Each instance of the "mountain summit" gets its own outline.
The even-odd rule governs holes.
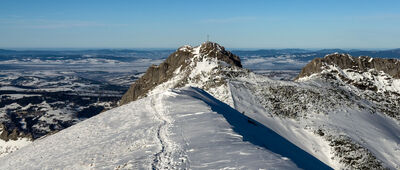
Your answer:
[[[222,67],[234,67],[241,68],[242,65],[239,57],[224,49],[224,47],[214,42],[207,41],[198,46],[194,47],[187,45],[181,47],[169,56],[164,62],[159,65],[154,65],[150,66],[144,75],[132,85],[122,98],[119,105],[122,105],[146,96],[146,94],[152,90],[157,86],[166,82],[174,79],[175,82],[171,82],[170,84],[166,84],[167,87],[172,88],[182,87],[188,84],[193,83],[198,85],[202,84],[201,88],[206,88],[204,82],[211,80],[209,75],[214,71],[219,72],[214,69],[219,68],[220,72]],[[214,83],[222,82],[224,80],[215,80],[219,77],[214,77],[215,81],[207,83],[209,87],[217,84]]]
[[[242,67],[241,62],[239,57],[233,54],[229,51],[226,51],[224,47],[214,42],[207,41],[202,44],[201,45],[199,48],[199,53],[206,56],[216,58],[219,60],[227,62],[229,64],[234,65],[240,67]]]

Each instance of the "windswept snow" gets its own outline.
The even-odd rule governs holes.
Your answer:
[[[179,90],[170,90],[160,94],[156,94],[100,114],[51,136],[37,140],[31,144],[0,159],[0,169],[135,169],[176,169],[180,168],[187,169],[297,169],[296,165],[310,168],[310,164],[319,169],[328,167],[281,137],[254,120],[249,118],[214,98],[202,90],[195,88],[186,88]],[[277,146],[283,148],[288,147],[292,149],[286,153],[279,151],[274,151]],[[293,153],[303,157],[304,166],[299,164],[299,158],[293,157]],[[268,135],[259,134],[262,132]]]
[[[30,144],[31,143],[33,142],[26,138],[21,138],[17,140],[13,140],[5,141],[0,139],[0,157],[4,157],[4,156],[17,150],[20,148]]]

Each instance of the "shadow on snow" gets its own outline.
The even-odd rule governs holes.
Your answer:
[[[223,115],[228,122],[233,126],[233,130],[239,134],[243,136],[243,140],[264,148],[270,151],[280,155],[288,158],[296,164],[299,168],[306,169],[333,169],[328,166],[310,154],[306,152],[278,134],[267,127],[256,121],[244,115],[238,111],[234,109],[228,105],[220,101],[201,89],[192,87],[195,91],[180,90],[193,97],[201,100],[210,105],[212,110],[218,113]]]

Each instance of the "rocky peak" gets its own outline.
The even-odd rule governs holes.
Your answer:
[[[203,61],[204,58],[215,59],[222,61],[229,64],[233,67],[242,67],[239,57],[235,55],[228,51],[226,51],[224,47],[216,43],[207,41],[201,44],[200,46],[194,47],[187,45],[181,47],[173,53],[163,62],[159,66],[154,65],[150,66],[147,70],[145,74],[134,83],[131,86],[128,90],[124,95],[120,101],[120,105],[122,105],[146,96],[148,92],[155,88],[157,86],[169,80],[176,75],[176,70],[183,70],[183,72],[186,72],[185,76],[189,76],[186,74],[191,71],[187,68],[197,64],[193,62]]]
[[[400,61],[396,59],[373,58],[366,56],[354,57],[348,54],[333,53],[325,56],[324,58],[315,58],[302,69],[299,75],[294,79],[296,80],[300,78],[309,76],[315,73],[319,73],[325,69],[327,69],[329,65],[338,67],[341,69],[351,69],[355,71],[361,72],[365,72],[371,69],[378,71],[382,71],[387,74],[393,77],[393,78],[400,79]]]
[[[225,48],[217,43],[213,42],[207,41],[196,47],[193,47],[189,45],[185,45],[179,48],[178,49],[176,53],[191,53],[194,57],[194,55],[198,55],[207,57],[216,58],[221,61],[223,61],[231,65],[239,67],[242,67],[241,63],[240,58],[229,51],[225,50]]]
[[[241,62],[239,57],[233,54],[229,51],[226,51],[224,47],[214,42],[207,41],[207,42],[202,43],[199,48],[199,53],[207,56],[216,58],[219,60],[227,62],[229,64],[234,65],[240,67],[242,67]]]

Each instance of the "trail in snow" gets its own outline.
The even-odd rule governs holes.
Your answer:
[[[164,130],[167,123],[167,121],[161,117],[159,112],[157,111],[156,106],[154,99],[154,97],[152,97],[151,100],[151,108],[153,109],[154,113],[154,114],[162,123],[158,126],[157,131],[157,138],[159,141],[161,146],[161,150],[157,153],[154,155],[154,159],[152,164],[152,168],[153,170],[162,168],[161,167],[162,155],[165,155],[165,151],[166,145],[161,134],[163,132],[161,132],[164,127]]]
[[[188,165],[186,163],[187,158],[184,156],[184,152],[182,148],[178,146],[172,139],[170,139],[171,134],[169,130],[172,125],[173,121],[168,114],[168,110],[169,106],[166,105],[164,100],[169,96],[165,92],[164,94],[156,95],[150,97],[150,104],[151,108],[155,116],[161,123],[158,127],[157,132],[157,137],[161,146],[160,151],[154,155],[154,160],[152,164],[152,169],[176,169],[179,167],[183,168],[187,168]]]
[[[163,97],[162,95],[158,95],[156,96],[152,96],[150,100],[151,102],[151,106],[154,111],[154,114],[156,118],[162,122],[158,127],[157,132],[157,137],[159,141],[161,146],[161,150],[157,153],[154,156],[154,160],[152,164],[152,169],[174,169],[174,167],[172,163],[173,161],[171,157],[173,151],[171,148],[172,143],[168,137],[168,129],[171,122],[171,120],[167,118],[166,111],[165,111],[162,99]]]

